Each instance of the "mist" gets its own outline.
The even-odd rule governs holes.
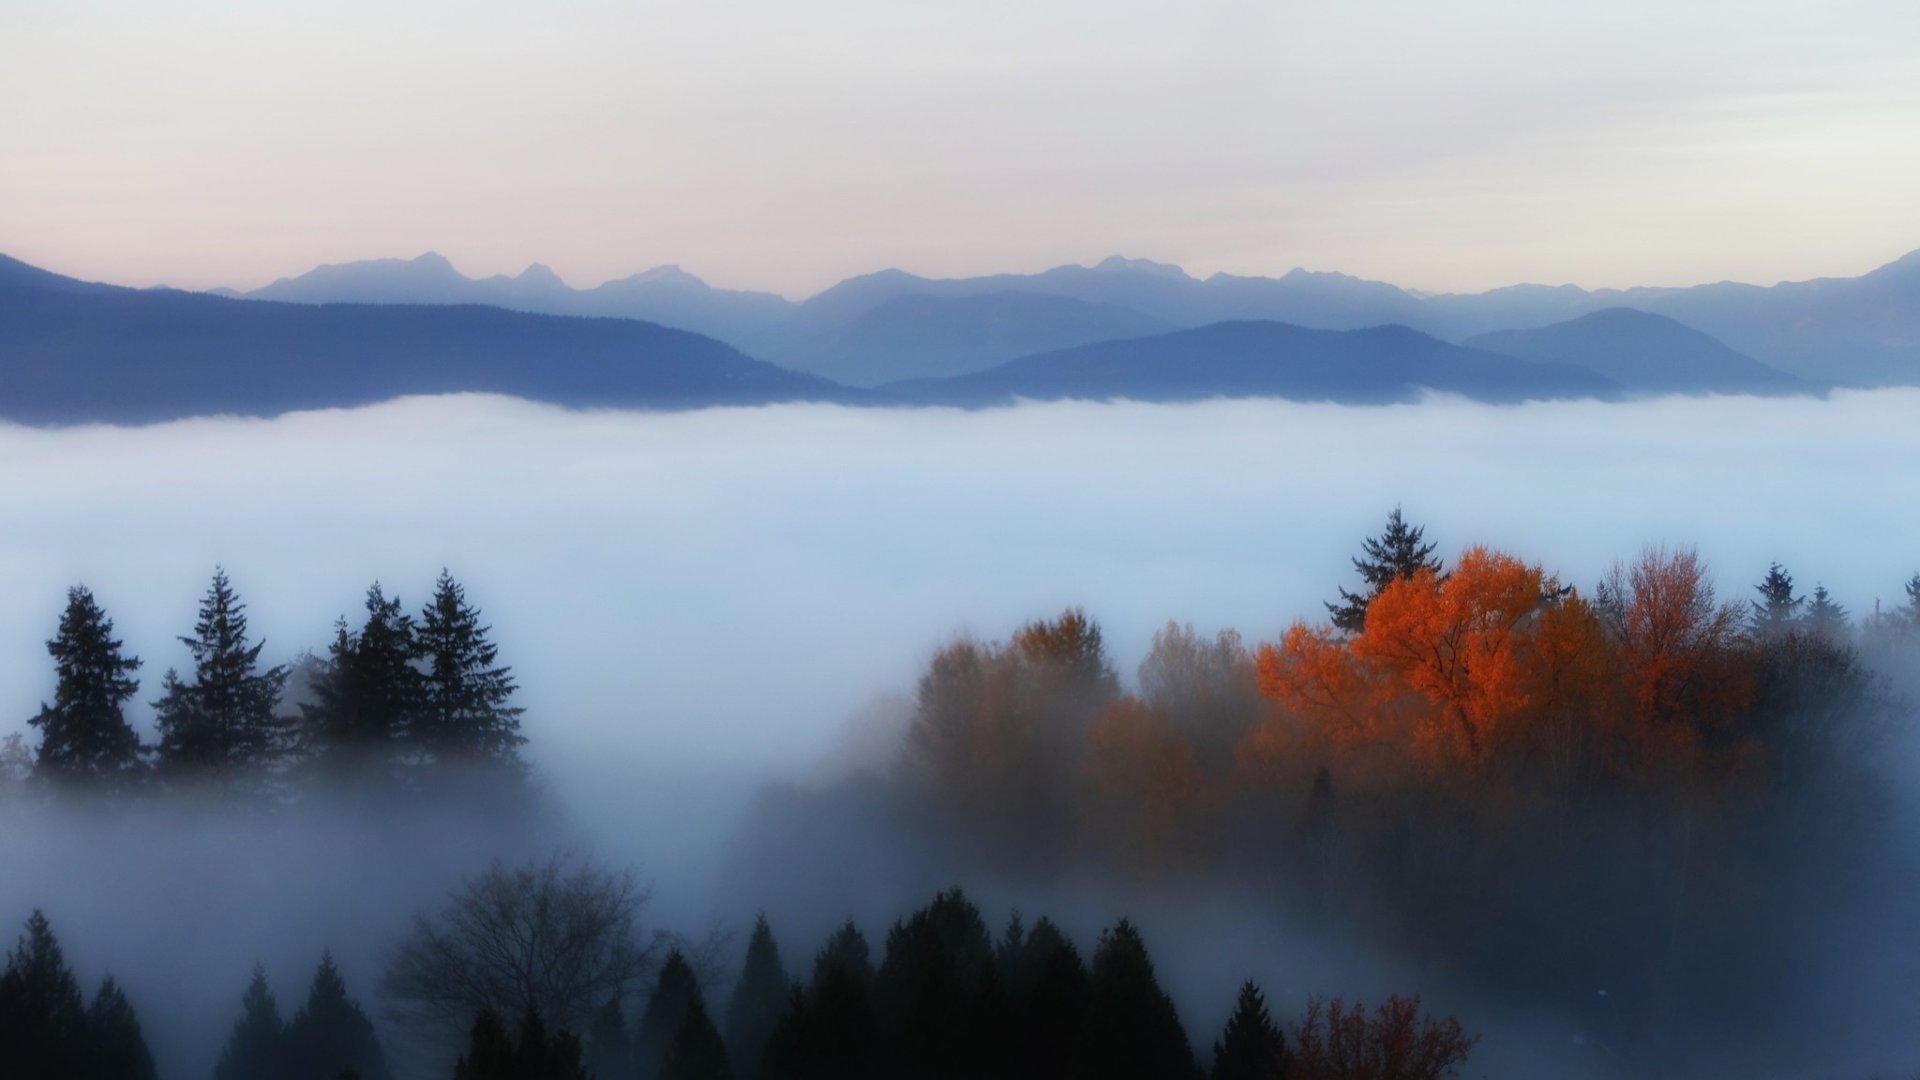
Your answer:
[[[1296,618],[1319,619],[1359,542],[1397,504],[1450,556],[1476,542],[1515,552],[1582,588],[1649,543],[1697,545],[1724,599],[1742,599],[1774,560],[1864,616],[1919,570],[1920,390],[1886,390],[1808,399],[1674,398],[1631,404],[1555,403],[1496,408],[1443,399],[1372,409],[1244,400],[1176,406],[1070,403],[968,412],[795,406],[671,414],[570,411],[469,395],[261,420],[207,419],[142,428],[0,429],[0,733],[22,731],[54,682],[45,650],[69,584],[89,585],[144,668],[131,717],[147,739],[161,674],[190,660],[180,642],[215,564],[234,579],[271,663],[319,648],[373,580],[417,609],[442,566],[460,576],[520,682],[527,750],[552,804],[551,816],[484,837],[425,822],[361,846],[367,822],[261,828],[208,815],[146,824],[181,846],[130,864],[149,836],[106,842],[86,820],[51,838],[12,830],[0,848],[0,918],[46,907],[85,983],[110,967],[131,988],[169,1075],[204,1075],[255,960],[267,963],[283,1000],[296,996],[320,948],[331,943],[369,1006],[385,935],[485,860],[564,840],[653,882],[652,923],[690,933],[781,900],[728,892],[727,859],[766,781],[815,782],[888,760],[893,712],[875,697],[908,693],[932,652],[960,633],[995,638],[1078,603],[1103,625],[1115,666],[1127,679],[1168,618],[1272,641]],[[1197,1042],[1218,1025],[1238,978],[1261,973],[1289,1006],[1299,993],[1392,987],[1402,965],[1279,932],[1163,954]],[[979,882],[990,920],[1052,906],[1082,941],[1117,914],[1074,888],[1038,897]],[[1573,1038],[1551,1020],[1505,1012],[1470,1075],[1513,1075],[1528,1059],[1515,1048]],[[892,885],[837,910],[790,913],[790,957],[807,957],[830,921],[858,911],[872,934],[897,902]],[[1446,1004],[1484,1032],[1495,1024],[1463,990]],[[1885,766],[1897,779],[1912,776],[1911,744],[1897,743]],[[272,920],[234,916],[257,896]],[[114,888],[132,864],[140,889]],[[1239,970],[1252,951],[1266,970]]]

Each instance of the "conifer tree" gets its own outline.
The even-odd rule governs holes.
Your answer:
[[[1845,634],[1849,626],[1848,614],[1845,608],[1833,600],[1823,585],[1817,584],[1807,603],[1803,621],[1807,628],[1814,633],[1830,639],[1837,639]]]
[[[88,1080],[155,1080],[157,1070],[133,1009],[124,994],[111,977],[107,977],[98,989],[87,1014],[87,1032]]]
[[[55,637],[47,643],[48,652],[55,659],[57,679],[54,701],[28,722],[42,730],[35,775],[54,781],[112,785],[123,784],[139,772],[142,747],[122,710],[139,688],[133,674],[140,666],[139,659],[122,654],[122,642],[113,637],[113,624],[86,588],[80,585],[68,590],[68,602]]]
[[[626,1080],[632,1070],[632,1041],[626,1025],[621,998],[617,995],[609,998],[603,1007],[595,1014],[587,1046],[587,1065],[596,1078],[614,1077]]]
[[[519,734],[519,718],[523,710],[508,704],[516,688],[510,668],[497,664],[497,648],[488,638],[491,628],[480,623],[480,612],[466,601],[464,590],[444,568],[436,583],[434,595],[421,614],[415,636],[418,654],[426,666],[414,739],[419,750],[436,760],[519,765],[517,750],[526,740]]]
[[[788,1001],[790,983],[780,957],[779,950],[765,916],[760,914],[750,937],[741,976],[735,987],[726,1018],[726,1041],[736,1073],[745,1080],[757,1080],[761,1073],[761,1060],[767,1039],[771,1036]]]
[[[1749,602],[1752,610],[1748,620],[1754,637],[1764,640],[1775,639],[1791,631],[1806,600],[1794,595],[1792,576],[1778,562],[1770,564],[1768,574],[1755,588],[1762,599]]]
[[[1069,1075],[1077,1053],[1088,1002],[1088,980],[1085,966],[1075,945],[1045,916],[1013,946],[1004,953],[1000,965],[1012,1009],[1015,1074],[1035,1078]]]
[[[1409,578],[1422,568],[1430,569],[1438,577],[1444,572],[1442,562],[1432,557],[1436,544],[1423,542],[1424,528],[1407,524],[1397,506],[1391,513],[1380,537],[1363,539],[1363,556],[1351,560],[1366,587],[1359,594],[1340,588],[1340,602],[1326,604],[1334,626],[1348,633],[1358,633],[1363,629],[1367,607],[1385,586],[1398,579]]]
[[[283,665],[257,670],[264,642],[248,643],[246,610],[222,568],[217,570],[202,602],[192,636],[179,638],[193,654],[192,682],[183,682],[174,670],[167,671],[162,698],[155,702],[161,768],[176,774],[199,773],[223,778],[271,768],[289,752],[290,731],[275,713],[290,671]]]
[[[1112,1079],[1164,1080],[1199,1077],[1186,1033],[1173,1004],[1158,984],[1147,950],[1136,928],[1124,918],[1115,927],[1103,932],[1094,954],[1088,988],[1087,1016],[1077,1066],[1085,1075]]]
[[[762,1073],[766,1080],[878,1080],[881,1075],[878,1036],[871,998],[874,975],[868,942],[851,920],[834,933],[815,958],[810,984],[804,989],[797,985],[791,989],[778,1024],[766,1042]]]
[[[256,965],[249,985],[242,999],[242,1013],[232,1029],[215,1070],[214,1080],[272,1080],[280,1075],[285,1067],[285,1028],[274,997],[268,985],[263,967]]]
[[[933,902],[892,927],[887,938],[885,958],[876,974],[873,999],[894,1074],[930,1077],[956,1077],[975,1075],[976,1055],[982,1045],[972,1024],[987,972],[993,961],[993,946],[978,910],[958,888],[937,895]]]
[[[477,1014],[470,1032],[468,1046],[464,1054],[458,1059],[454,1075],[455,1080],[520,1080],[518,1058],[514,1044],[498,1014],[489,1009],[483,1009]]]
[[[377,582],[367,590],[366,617],[359,631],[350,631],[344,619],[336,625],[336,634],[312,687],[313,701],[301,705],[308,742],[324,767],[344,771],[391,764],[410,738],[422,695],[422,675],[413,662],[417,654],[413,621],[396,598],[387,598]]]
[[[82,993],[64,958],[64,954],[42,911],[34,909],[0,979],[0,1075],[13,1080],[63,1080],[84,1075],[88,1063],[90,1030]]]
[[[510,1075],[514,1080],[587,1080],[588,1075],[582,1062],[581,1046],[576,1036],[564,1029],[554,1032],[549,1031],[539,1010],[531,1007],[522,1017],[517,1045],[512,1051],[513,1071]]]
[[[1909,623],[1916,628],[1920,628],[1920,573],[1916,573],[1904,586],[1907,601],[1904,612]]]
[[[1214,1045],[1214,1063],[1209,1080],[1283,1080],[1286,1074],[1284,1066],[1285,1044],[1281,1031],[1272,1021],[1260,989],[1252,980],[1247,980],[1240,990],[1235,1011],[1229,1019],[1222,1036]]]
[[[335,1080],[343,1071],[352,1070],[360,1080],[388,1080],[389,1075],[383,1051],[370,1020],[348,993],[329,951],[324,953],[310,987],[306,1004],[287,1026],[285,1036],[287,1075],[292,1080]]]
[[[723,1040],[710,1019],[701,996],[696,988],[681,1024],[673,1039],[662,1063],[660,1075],[661,1080],[732,1080],[733,1074],[730,1068]]]
[[[666,957],[636,1031],[634,1053],[635,1075],[641,1080],[658,1080],[664,1060],[685,1020],[690,1005],[699,994],[697,982],[691,967],[677,948]]]

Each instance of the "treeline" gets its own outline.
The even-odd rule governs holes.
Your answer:
[[[1257,984],[1241,985],[1231,1015],[1209,1047],[1193,1045],[1136,926],[1124,919],[1101,933],[1088,959],[1058,925],[1043,917],[1029,928],[1016,912],[996,940],[975,906],[956,888],[891,926],[877,965],[865,935],[851,921],[834,933],[805,968],[789,973],[766,919],[757,922],[725,1009],[711,1009],[695,963],[676,948],[657,966],[638,1010],[626,1009],[622,984],[574,1031],[579,1016],[546,1017],[536,999],[543,993],[569,994],[582,979],[579,968],[551,969],[515,992],[526,1001],[509,1020],[493,1005],[474,1012],[453,1080],[836,1080],[1018,1078],[1045,1080],[1434,1080],[1455,1075],[1477,1042],[1456,1019],[1423,1014],[1419,998],[1390,997],[1372,1012],[1359,1001],[1311,999],[1293,1024],[1276,1023]],[[109,977],[87,1008],[46,919],[36,910],[0,978],[0,1074],[25,1080],[154,1080],[154,1064],[133,1009]],[[285,1022],[263,972],[255,969],[211,1080],[388,1080],[392,1073],[372,1023],[349,993],[330,956],[323,956],[302,1008]],[[606,928],[572,944],[589,954],[610,944]],[[541,930],[564,931],[567,919],[550,908],[537,917]],[[464,958],[480,969],[502,961],[496,951]],[[522,891],[522,900],[555,895]]]
[[[1653,1047],[1658,1031],[1684,1026],[1668,1002],[1710,999],[1712,1023],[1759,1015],[1759,999],[1803,983],[1823,961],[1796,948],[1809,926],[1839,909],[1820,895],[1863,863],[1879,839],[1876,747],[1909,711],[1861,657],[1908,664],[1920,657],[1920,576],[1907,585],[1907,605],[1854,622],[1822,588],[1802,599],[1785,568],[1771,567],[1751,602],[1721,603],[1703,562],[1690,550],[1649,550],[1584,591],[1511,554],[1473,547],[1446,566],[1420,530],[1395,513],[1355,560],[1361,588],[1341,591],[1324,624],[1297,623],[1278,640],[1251,647],[1231,630],[1210,638],[1173,623],[1157,634],[1130,691],[1113,667],[1099,626],[1078,609],[1023,627],[1004,643],[962,638],[936,651],[919,680],[896,769],[821,792],[794,791],[764,803],[742,874],[768,864],[803,889],[810,867],[782,850],[863,854],[842,836],[865,821],[886,820],[889,858],[938,851],[943,872],[1017,883],[1112,875],[1184,887],[1228,885],[1298,920],[1394,955],[1419,957],[1474,988],[1519,1001],[1560,1003],[1604,1045]]]
[[[128,720],[125,708],[140,693],[140,662],[114,635],[114,623],[86,587],[73,587],[49,649],[57,678],[53,699],[28,721],[39,737],[33,748],[16,734],[0,750],[0,781],[29,782],[40,791],[112,798],[181,787],[284,797],[323,783],[413,790],[450,776],[514,780],[522,775],[520,709],[511,703],[516,685],[462,586],[443,570],[429,601],[416,617],[375,583],[365,595],[365,618],[355,627],[342,618],[324,655],[306,655],[296,664],[263,665],[263,643],[250,639],[246,609],[223,570],[215,572],[191,632],[179,638],[192,658],[190,670],[167,669],[153,704],[157,741],[145,743]]]

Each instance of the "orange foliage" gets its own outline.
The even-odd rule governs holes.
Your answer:
[[[1474,764],[1487,760],[1494,737],[1528,705],[1528,622],[1546,603],[1544,574],[1512,557],[1477,547],[1468,550],[1444,581],[1425,568],[1384,588],[1368,608],[1363,632],[1352,641],[1351,651],[1430,703],[1413,730],[1416,741],[1434,758],[1455,757]]]
[[[1191,744],[1170,726],[1162,713],[1129,695],[1108,704],[1089,730],[1082,782],[1090,800],[1090,826],[1139,869],[1164,868],[1184,861],[1202,805],[1203,780]]]

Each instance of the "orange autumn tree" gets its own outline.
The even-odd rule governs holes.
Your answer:
[[[1204,806],[1204,781],[1191,742],[1171,725],[1164,712],[1128,694],[1110,703],[1089,728],[1081,777],[1082,811],[1086,829],[1127,867],[1141,873],[1167,872],[1190,864],[1197,853],[1193,847]]]
[[[1499,745],[1525,736],[1525,722],[1572,656],[1602,648],[1596,623],[1574,614],[1549,620],[1544,616],[1561,603],[1561,589],[1539,569],[1511,556],[1476,546],[1464,553],[1454,570],[1444,578],[1425,568],[1385,586],[1369,605],[1362,632],[1345,640],[1326,628],[1292,627],[1278,646],[1263,646],[1256,660],[1262,691],[1296,715],[1325,726],[1336,739],[1370,741],[1404,732],[1430,763],[1484,764]],[[1552,651],[1538,648],[1543,627],[1552,629]]]

